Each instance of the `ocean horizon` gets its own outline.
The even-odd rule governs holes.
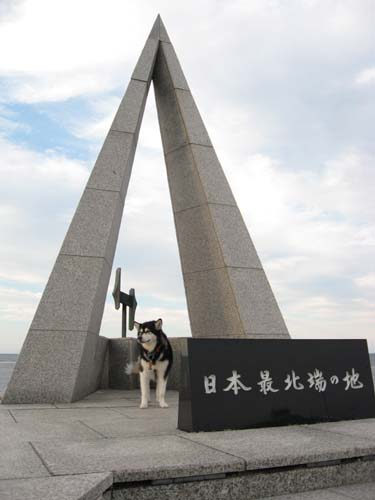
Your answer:
[[[9,381],[15,365],[17,360],[18,354],[10,353],[0,353],[0,395],[4,394],[7,385]],[[370,360],[374,381],[375,385],[375,353],[370,353]]]

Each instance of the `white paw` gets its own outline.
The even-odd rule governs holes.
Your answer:
[[[168,408],[168,404],[164,401],[160,401],[159,404],[160,407],[163,408]]]
[[[131,375],[133,371],[133,363],[127,363],[125,367],[125,372],[127,375]]]
[[[141,402],[140,407],[142,409],[148,408],[148,402]]]

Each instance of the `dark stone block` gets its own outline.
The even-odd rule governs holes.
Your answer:
[[[187,339],[187,356],[182,361],[178,428],[187,431],[206,431],[312,423],[375,417],[375,403],[373,382],[366,340],[296,340],[206,339]]]

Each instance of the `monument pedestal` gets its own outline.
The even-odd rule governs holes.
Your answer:
[[[186,431],[207,431],[248,428],[371,418],[375,416],[375,403],[373,382],[366,340],[286,340],[216,339],[187,339],[187,356],[183,358],[182,365],[179,406],[178,429]]]

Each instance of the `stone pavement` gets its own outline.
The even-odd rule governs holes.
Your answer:
[[[139,391],[97,391],[80,402],[68,404],[0,405],[0,499],[57,500],[75,500],[124,499],[136,497],[140,499],[196,498],[203,499],[210,497],[235,499],[314,500],[375,499],[375,458],[375,419],[313,425],[205,433],[187,433],[177,430],[178,392],[168,391],[169,409],[160,409],[153,402],[147,410],[138,409]]]

